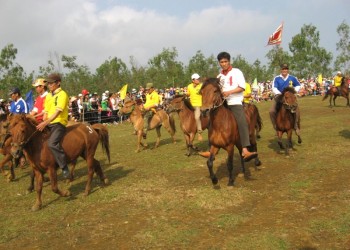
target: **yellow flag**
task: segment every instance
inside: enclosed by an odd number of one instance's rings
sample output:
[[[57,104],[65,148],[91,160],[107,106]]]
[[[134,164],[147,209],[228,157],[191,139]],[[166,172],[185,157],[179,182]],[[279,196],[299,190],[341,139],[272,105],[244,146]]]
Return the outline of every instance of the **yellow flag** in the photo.
[[[252,87],[253,89],[257,89],[258,88],[257,79],[256,77],[253,82]]]
[[[318,83],[321,84],[322,84],[323,78],[322,79],[322,74],[319,74],[318,77]]]
[[[128,84],[126,84],[120,89],[119,93],[120,91],[120,99],[123,100],[125,99],[127,91],[127,88]]]

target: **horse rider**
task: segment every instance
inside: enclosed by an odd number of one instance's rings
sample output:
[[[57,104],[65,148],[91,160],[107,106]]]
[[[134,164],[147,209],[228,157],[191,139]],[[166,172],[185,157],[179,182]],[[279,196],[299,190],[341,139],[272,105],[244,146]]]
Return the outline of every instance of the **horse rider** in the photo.
[[[334,85],[337,89],[340,97],[342,95],[341,93],[341,89],[342,75],[341,71],[338,71],[335,77],[333,78],[334,82]]]
[[[62,170],[62,174],[64,178],[69,178],[69,169],[68,169],[66,156],[61,145],[61,142],[66,132],[66,127],[68,123],[68,104],[69,100],[68,95],[61,87],[61,76],[57,73],[52,73],[45,80],[46,83],[50,92],[46,97],[44,107],[44,114],[43,121],[36,126],[39,131],[43,131],[47,126],[50,130],[50,136],[48,140],[48,146],[52,153],[58,165]]]
[[[222,93],[226,100],[229,108],[236,120],[241,142],[242,148],[242,157],[245,162],[249,161],[254,158],[258,156],[258,152],[250,152],[247,147],[250,146],[249,129],[245,114],[242,103],[243,99],[243,92],[246,87],[246,82],[242,71],[237,68],[233,68],[230,62],[232,56],[227,52],[221,52],[217,55],[217,59],[221,68],[220,74],[216,77],[220,79],[220,84],[222,88]],[[210,156],[210,152],[200,152],[199,155],[207,158]]]
[[[43,121],[44,111],[44,104],[46,97],[47,93],[48,95],[47,89],[46,82],[45,84],[45,79],[41,78],[39,78],[31,85],[36,88],[35,89],[38,95],[35,101],[34,107],[30,113],[31,115],[35,117],[38,122],[42,122]]]
[[[27,114],[29,113],[29,109],[27,104],[23,98],[21,97],[21,93],[19,89],[20,88],[14,87],[9,93],[10,98],[11,96],[12,101],[9,108],[9,112],[15,114]]]
[[[269,112],[270,118],[274,129],[276,130],[276,111],[277,103],[280,103],[282,100],[282,95],[281,95],[284,89],[288,87],[294,87],[294,88],[298,93],[301,87],[300,83],[296,77],[292,75],[289,74],[289,68],[288,64],[284,63],[280,66],[281,74],[275,77],[273,81],[272,88],[272,90],[275,95],[275,97]],[[299,124],[300,116],[300,112],[299,105],[296,110],[295,117],[295,121],[294,128],[298,137],[300,134],[300,129],[298,125]]]
[[[200,78],[199,74],[195,73],[191,76],[192,81],[193,82],[189,84],[187,88],[187,95],[190,99],[190,102],[194,109],[194,113],[197,129],[198,136],[198,140],[201,141],[203,140],[202,135],[202,128],[200,116],[201,112],[202,100],[202,95],[199,93],[202,86],[202,83],[200,82]]]
[[[156,113],[156,109],[158,108],[160,100],[158,94],[154,89],[153,83],[147,83],[146,85],[146,89],[145,89],[147,93],[146,96],[146,100],[142,107],[143,113],[144,124],[143,127],[143,138],[146,139],[150,121],[155,113]]]

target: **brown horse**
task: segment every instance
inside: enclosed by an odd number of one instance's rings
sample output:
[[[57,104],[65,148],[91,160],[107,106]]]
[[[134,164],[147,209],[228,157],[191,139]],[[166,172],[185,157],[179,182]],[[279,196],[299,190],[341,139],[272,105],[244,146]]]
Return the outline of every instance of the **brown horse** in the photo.
[[[298,106],[296,92],[293,87],[286,87],[282,93],[281,102],[277,103],[276,123],[276,127],[278,139],[278,143],[281,149],[285,149],[285,153],[288,157],[289,153],[289,148],[293,148],[292,139],[292,133],[295,128],[296,110]],[[287,133],[287,144],[284,148],[282,141],[282,137],[283,133]],[[299,145],[302,141],[299,134],[297,134],[298,138]],[[300,118],[298,126],[300,129]]]
[[[193,145],[194,138],[197,132],[197,127],[195,118],[194,113],[194,109],[190,102],[186,97],[182,96],[178,96],[171,100],[167,107],[167,112],[169,113],[173,112],[177,112],[180,120],[180,126],[184,134],[186,143],[187,151],[186,156],[190,156],[194,150],[198,152],[198,148]],[[209,116],[201,116],[202,129],[204,130],[208,128]]]
[[[133,100],[125,101],[124,106],[119,109],[119,115],[130,115],[130,120],[133,125],[135,130],[137,133],[137,147],[136,152],[140,152],[140,145],[144,148],[148,147],[147,143],[142,143],[143,128],[144,122],[142,111],[139,105]],[[175,124],[173,117],[170,116],[162,109],[156,112],[149,123],[149,130],[156,129],[157,135],[157,139],[154,148],[156,148],[159,146],[161,134],[160,131],[162,125],[166,129],[173,139],[173,143],[177,143],[174,136],[176,131]]]
[[[7,120],[8,114],[1,114],[0,117],[0,152],[3,156],[2,160],[0,162],[0,168],[1,172],[6,178],[8,182],[13,181],[15,178],[15,173],[14,168],[18,166],[20,161],[20,159],[14,159],[11,154],[11,145],[12,141],[11,136],[7,131],[8,126],[8,122]],[[9,168],[9,171],[5,171],[3,167],[7,164]]]
[[[227,166],[229,174],[228,186],[232,186],[234,182],[233,175],[233,166],[234,146],[238,148],[241,158],[242,170],[245,175],[245,168],[242,156],[242,147],[239,136],[237,123],[233,114],[229,109],[225,100],[222,94],[221,86],[218,78],[208,78],[204,82],[200,91],[202,95],[202,110],[209,110],[209,120],[210,125],[208,129],[208,137],[210,145],[210,156],[207,162],[208,168],[212,182],[214,185],[218,183],[218,179],[213,171],[213,161],[215,160],[215,156],[220,148],[222,148],[227,151],[228,156],[227,161]],[[246,116],[249,126],[249,130],[252,150],[257,151],[257,147],[255,133],[256,125],[258,121],[253,119],[251,113],[246,112]],[[259,117],[260,129],[261,127],[261,120]],[[245,109],[250,111],[252,109]],[[261,164],[259,160],[259,165]]]
[[[34,212],[42,207],[42,198],[41,198],[43,183],[43,176],[46,171],[50,177],[51,187],[53,191],[61,196],[70,196],[70,191],[62,191],[58,188],[57,181],[57,175],[56,171],[58,167],[52,154],[48,147],[47,140],[49,136],[49,130],[45,129],[42,133],[36,130],[37,122],[32,116],[20,115],[14,115],[9,117],[9,131],[12,136],[12,154],[16,159],[22,150],[33,169],[35,174],[37,196],[36,201],[32,209]],[[108,184],[108,179],[105,177],[99,161],[94,158],[95,152],[100,141],[109,161],[110,157],[108,130],[106,128],[96,129],[92,128],[89,124],[78,123],[67,127],[65,136],[62,142],[62,146],[66,154],[67,159],[67,163],[74,162],[80,156],[84,158],[87,162],[88,170],[88,178],[84,194],[87,195],[91,192],[91,184],[94,172],[98,175],[104,184]]]
[[[349,80],[345,77],[342,77],[342,79],[340,89],[340,94],[337,87],[333,86],[328,90],[322,100],[323,101],[328,98],[329,95],[330,97],[329,102],[329,106],[332,107],[332,99],[333,101],[333,106],[336,106],[335,103],[336,98],[339,96],[346,98],[347,102],[346,106],[350,107],[349,98],[349,87],[347,81]]]

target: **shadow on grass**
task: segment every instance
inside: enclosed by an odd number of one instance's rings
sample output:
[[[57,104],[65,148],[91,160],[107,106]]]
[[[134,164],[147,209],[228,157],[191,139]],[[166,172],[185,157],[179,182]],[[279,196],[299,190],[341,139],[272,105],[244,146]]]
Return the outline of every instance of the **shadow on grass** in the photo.
[[[350,139],[350,131],[348,130],[343,130],[339,132],[339,135],[347,139]]]

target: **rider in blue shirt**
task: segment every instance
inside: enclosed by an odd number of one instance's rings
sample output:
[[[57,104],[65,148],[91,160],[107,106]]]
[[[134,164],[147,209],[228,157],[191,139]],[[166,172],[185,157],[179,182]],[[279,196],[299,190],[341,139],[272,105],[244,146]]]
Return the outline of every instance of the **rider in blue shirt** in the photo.
[[[301,86],[297,78],[296,77],[289,74],[289,68],[288,64],[282,64],[281,67],[281,74],[275,77],[273,81],[272,90],[275,95],[275,99],[274,100],[271,108],[269,112],[271,121],[274,129],[276,130],[276,107],[277,103],[281,101],[281,95],[284,89],[288,87],[294,87],[294,88],[298,93],[301,87]],[[296,116],[294,128],[298,136],[299,134],[300,136],[300,129],[298,125],[299,124],[300,116],[300,110],[298,105],[296,112]]]
[[[23,113],[28,114],[29,112],[28,106],[26,102],[22,99],[20,91],[17,87],[15,87],[9,92],[10,98],[11,96],[12,101],[10,105],[9,112],[12,113],[17,114],[21,114]]]

